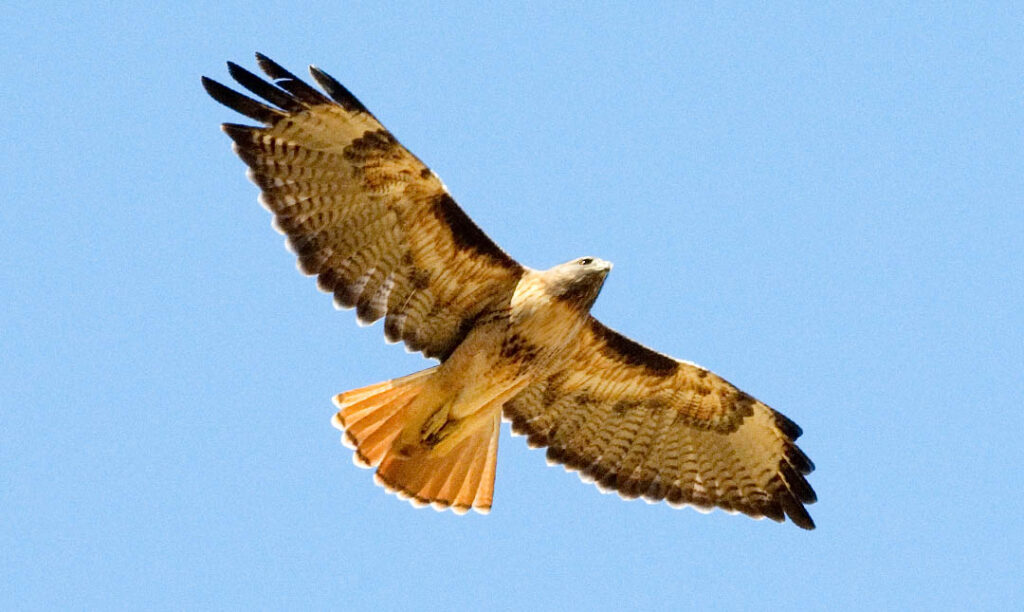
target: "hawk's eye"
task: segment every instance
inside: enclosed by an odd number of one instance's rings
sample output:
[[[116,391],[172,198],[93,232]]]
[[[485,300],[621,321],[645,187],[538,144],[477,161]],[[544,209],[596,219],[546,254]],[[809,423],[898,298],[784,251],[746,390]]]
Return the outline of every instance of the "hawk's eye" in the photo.
[[[591,264],[593,261],[593,259],[589,257],[584,257],[586,258],[582,258],[577,262],[581,265],[585,266]]]

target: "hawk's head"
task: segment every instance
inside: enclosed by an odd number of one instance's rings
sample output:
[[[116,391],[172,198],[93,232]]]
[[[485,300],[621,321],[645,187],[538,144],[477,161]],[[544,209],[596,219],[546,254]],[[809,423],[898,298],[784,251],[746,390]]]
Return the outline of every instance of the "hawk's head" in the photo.
[[[594,257],[583,257],[552,267],[544,273],[548,288],[557,299],[565,301],[584,311],[588,311],[596,299],[608,273],[613,266],[610,262]]]

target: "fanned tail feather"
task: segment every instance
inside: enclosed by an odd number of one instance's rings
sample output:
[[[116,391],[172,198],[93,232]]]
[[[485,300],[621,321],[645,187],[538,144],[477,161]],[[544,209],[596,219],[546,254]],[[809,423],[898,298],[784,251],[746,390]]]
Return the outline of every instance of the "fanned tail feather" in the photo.
[[[430,504],[437,510],[451,509],[459,515],[471,509],[486,514],[491,509],[500,422],[500,414],[495,414],[492,418],[482,423],[450,452],[438,456],[428,451],[406,458],[397,453],[389,453],[381,463],[375,476],[375,482],[418,506]]]
[[[500,412],[495,412],[493,418],[479,419],[462,440],[447,452],[441,452],[439,448],[422,448],[410,456],[393,448],[396,440],[414,416],[411,412],[412,404],[421,393],[436,368],[432,368],[403,377],[338,394],[333,400],[339,409],[331,422],[343,432],[343,443],[354,450],[353,461],[362,468],[377,468],[375,482],[416,506],[430,505],[437,510],[451,509],[461,515],[471,508],[482,513],[488,512],[492,503],[500,417]]]
[[[431,368],[410,375],[346,392],[335,396],[334,401],[339,410],[332,419],[334,426],[344,432],[342,442],[355,451],[353,462],[361,467],[372,468],[379,464],[406,422],[407,410],[411,402],[419,392],[423,383],[435,368]]]

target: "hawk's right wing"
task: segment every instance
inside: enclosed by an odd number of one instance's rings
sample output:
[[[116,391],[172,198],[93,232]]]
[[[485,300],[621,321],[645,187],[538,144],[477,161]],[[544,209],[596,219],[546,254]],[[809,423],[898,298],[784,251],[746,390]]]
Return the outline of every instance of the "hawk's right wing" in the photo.
[[[287,235],[289,247],[298,255],[300,271],[318,277],[318,287],[333,294],[339,307],[356,307],[359,320],[367,324],[383,317],[386,336],[430,357],[446,358],[483,312],[507,303],[524,269],[492,242],[457,205],[436,175],[397,141],[344,86],[314,66],[309,71],[330,98],[264,56],[257,54],[258,64],[273,83],[229,62],[230,75],[263,101],[244,96],[204,76],[203,85],[214,99],[265,126],[257,127],[227,123],[222,127],[234,142],[235,151],[250,168],[249,175],[262,191],[260,201],[275,214],[275,227]]]

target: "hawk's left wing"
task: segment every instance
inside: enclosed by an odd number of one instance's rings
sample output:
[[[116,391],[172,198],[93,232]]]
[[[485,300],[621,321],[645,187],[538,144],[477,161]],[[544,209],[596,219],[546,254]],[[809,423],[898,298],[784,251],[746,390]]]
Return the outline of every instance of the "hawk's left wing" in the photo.
[[[714,374],[698,366],[662,355],[621,335],[591,317],[566,368],[524,389],[503,407],[515,432],[527,435],[530,446],[548,446],[548,461],[561,463],[604,489],[615,489],[625,498],[643,497],[650,501],[666,500],[671,504],[707,509],[716,506],[730,511],[782,521],[786,515],[801,528],[814,529],[814,523],[802,504],[815,502],[816,495],[804,477],[813,470],[813,464],[793,442],[802,432],[795,423]]]

